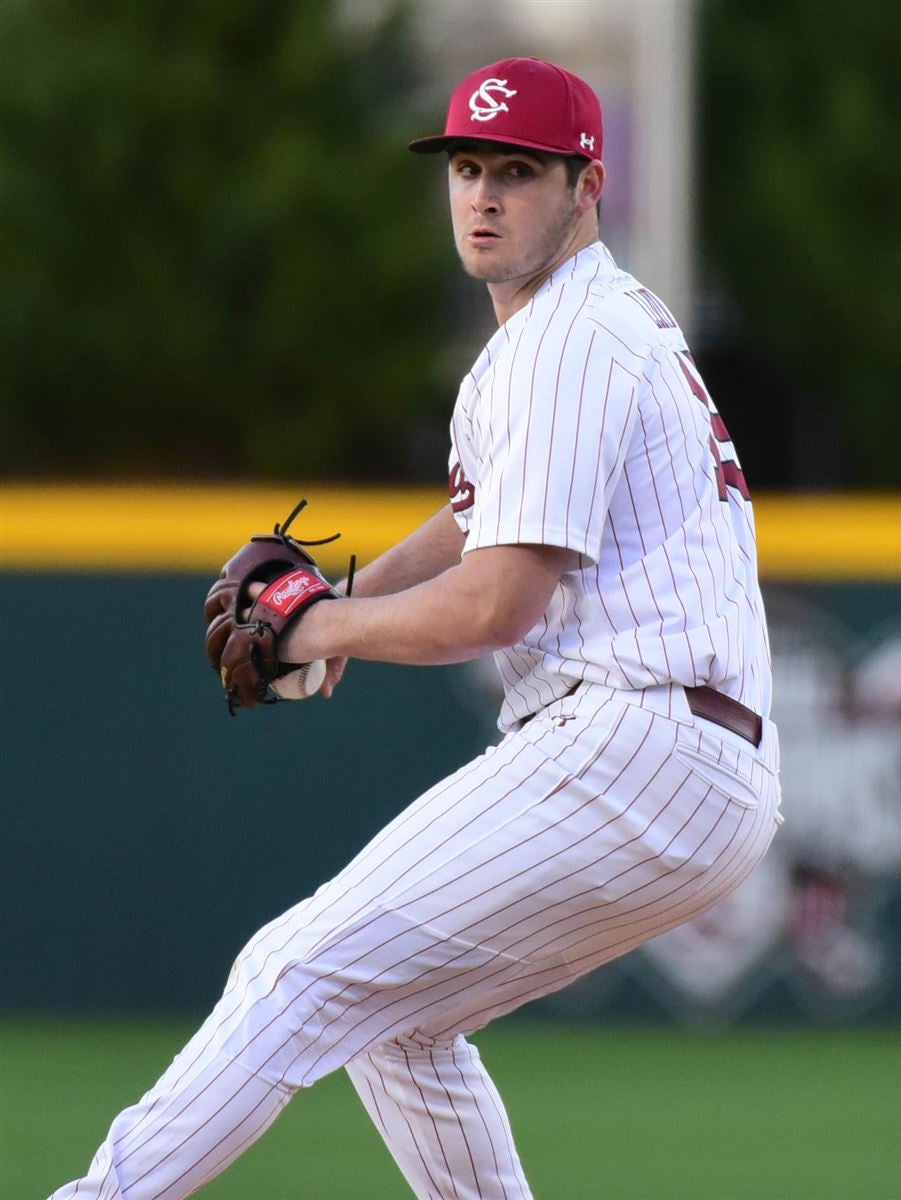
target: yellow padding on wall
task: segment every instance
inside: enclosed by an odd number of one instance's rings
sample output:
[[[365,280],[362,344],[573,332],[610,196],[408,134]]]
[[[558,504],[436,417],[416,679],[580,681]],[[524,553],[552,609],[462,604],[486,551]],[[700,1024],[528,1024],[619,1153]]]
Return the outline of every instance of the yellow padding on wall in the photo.
[[[362,565],[405,536],[447,501],[441,488],[405,488],[311,485],[301,490],[289,485],[259,487],[143,485],[86,486],[25,483],[0,487],[0,564],[6,570],[169,570],[214,571],[254,532],[270,532],[275,521],[283,521],[302,494],[310,501],[291,529],[299,537],[317,538],[341,531],[342,540],[314,551],[325,570],[342,574],[352,551]],[[819,495],[755,497],[761,572],[766,577],[793,580],[844,579],[901,581],[901,496]]]
[[[872,496],[852,495],[767,495],[753,500],[757,524],[760,570],[765,577],[802,580],[833,579],[840,580],[901,581],[901,495]]]
[[[218,570],[224,561],[254,533],[271,533],[275,523],[284,521],[300,498],[306,497],[309,505],[296,519],[289,531],[299,539],[315,539],[341,532],[341,540],[311,551],[326,570],[345,571],[350,553],[356,553],[361,566],[412,531],[447,501],[446,491],[430,489],[370,489],[312,485],[301,490],[294,487],[169,486],[171,485],[86,486],[22,485],[0,489],[0,552],[4,569]]]

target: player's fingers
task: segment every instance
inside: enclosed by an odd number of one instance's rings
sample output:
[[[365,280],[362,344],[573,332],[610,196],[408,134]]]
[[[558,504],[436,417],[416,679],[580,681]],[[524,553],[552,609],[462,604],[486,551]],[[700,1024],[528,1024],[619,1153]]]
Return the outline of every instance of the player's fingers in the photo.
[[[247,593],[250,603],[240,611],[240,620],[245,623],[249,622],[253,603],[265,589],[267,585],[261,582],[255,582],[248,585]]]
[[[321,689],[321,695],[327,699],[331,697],[342,678],[348,662],[347,657],[339,656],[328,660],[325,680]]]

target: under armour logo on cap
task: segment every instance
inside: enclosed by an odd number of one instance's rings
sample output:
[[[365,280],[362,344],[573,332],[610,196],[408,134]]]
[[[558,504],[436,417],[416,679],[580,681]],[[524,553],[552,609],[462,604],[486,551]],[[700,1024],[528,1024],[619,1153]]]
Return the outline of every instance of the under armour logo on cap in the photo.
[[[442,150],[456,142],[489,141],[589,159],[600,159],[602,146],[602,115],[598,99],[586,81],[557,65],[534,58],[512,58],[488,65],[470,74],[456,88],[451,98],[443,135],[419,139],[409,144],[412,151],[426,153]]]
[[[516,91],[507,87],[507,80],[491,78],[483,82],[470,98],[469,105],[472,114],[470,119],[474,121],[490,121],[500,113],[509,111],[509,107],[506,103],[495,98],[497,93],[508,98],[518,95]]]

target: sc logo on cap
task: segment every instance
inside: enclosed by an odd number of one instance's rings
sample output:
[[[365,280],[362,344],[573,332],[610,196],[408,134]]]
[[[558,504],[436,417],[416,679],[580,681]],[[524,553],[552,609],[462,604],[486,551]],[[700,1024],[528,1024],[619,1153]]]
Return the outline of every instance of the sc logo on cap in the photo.
[[[492,78],[483,82],[470,98],[469,105],[472,115],[470,120],[488,121],[496,117],[499,113],[509,111],[509,107],[506,103],[495,98],[496,94],[509,98],[516,95],[517,91],[506,88],[507,80]]]

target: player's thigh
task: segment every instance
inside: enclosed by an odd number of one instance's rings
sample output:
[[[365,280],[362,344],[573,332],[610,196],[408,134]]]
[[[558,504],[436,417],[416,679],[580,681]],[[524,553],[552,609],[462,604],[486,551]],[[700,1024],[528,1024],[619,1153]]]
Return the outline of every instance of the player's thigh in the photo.
[[[763,857],[779,824],[776,767],[751,749],[704,746],[720,766],[712,771],[691,752],[698,739],[689,725],[655,717],[631,705],[597,762],[544,810],[554,837],[552,857],[530,864],[521,855],[513,875],[495,882],[487,907],[481,894],[473,907],[461,901],[456,925],[443,928],[461,944],[476,944],[494,952],[465,991],[459,990],[420,1027],[435,1037],[469,1032],[532,999],[558,990],[587,972],[625,954],[655,936],[706,911],[736,887]],[[421,897],[406,906],[408,917],[417,909]],[[535,842],[548,846],[546,833]]]
[[[558,702],[534,721],[430,789],[375,837],[338,876],[262,931],[255,942],[254,957],[315,959],[320,951],[349,943],[358,948],[378,926],[424,931],[426,937],[453,940],[528,961],[553,956],[575,946],[590,953],[599,935],[606,946],[617,923],[624,930],[618,944],[628,945],[635,935],[683,920],[729,890],[772,834],[773,813],[740,790],[717,785],[682,751],[687,737],[685,725],[610,695],[600,702],[590,688],[584,694]]]
[[[513,782],[504,773],[490,781],[481,778],[475,797],[474,837],[448,837],[439,852],[422,861],[423,869],[387,891],[381,901],[411,925],[527,963],[565,956],[585,970],[702,911],[737,885],[764,853],[776,826],[777,783],[749,746],[734,769],[707,772],[689,753],[696,739],[686,724],[614,699],[599,706],[583,705],[562,723],[551,714],[517,736],[529,746],[520,759],[528,769]]]
[[[222,1016],[242,1046],[266,1041],[265,1069],[291,1084],[308,1083],[370,1047],[409,1030],[465,1030],[563,984],[709,903],[706,880],[732,869],[730,856],[749,810],[719,792],[674,753],[679,725],[630,703],[612,700],[580,714],[547,714],[426,793],[312,898],[269,925],[241,956]]]
[[[630,753],[620,706],[609,705],[602,718],[561,724],[550,718],[511,735],[440,782],[405,809],[359,852],[346,868],[302,902],[269,923],[251,939],[240,958],[253,963],[251,974],[264,990],[268,979],[294,961],[318,962],[325,954],[331,967],[366,943],[377,944],[385,927],[426,930],[425,937],[443,938],[507,904],[511,896],[539,894],[543,881],[559,874],[554,862],[583,831],[572,831],[585,802],[596,800],[597,782],[586,782],[587,775],[609,749],[611,763],[618,763]],[[633,739],[641,742],[640,728]]]
[[[243,958],[280,960],[287,955],[309,957],[326,943],[334,944],[346,933],[365,925],[367,916],[392,908],[398,898],[425,885],[438,870],[473,847],[484,846],[520,817],[530,781],[543,768],[546,756],[532,741],[513,734],[467,763],[407,806],[359,851],[344,869],[316,889],[314,893],[267,923],[249,941],[242,954]],[[556,781],[564,779],[566,767],[558,768]]]

